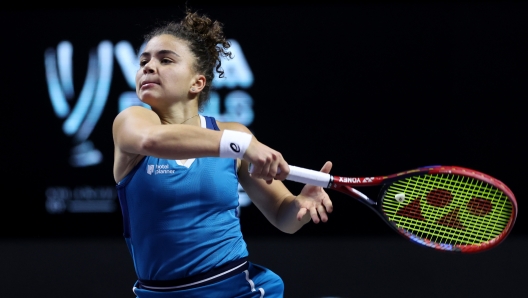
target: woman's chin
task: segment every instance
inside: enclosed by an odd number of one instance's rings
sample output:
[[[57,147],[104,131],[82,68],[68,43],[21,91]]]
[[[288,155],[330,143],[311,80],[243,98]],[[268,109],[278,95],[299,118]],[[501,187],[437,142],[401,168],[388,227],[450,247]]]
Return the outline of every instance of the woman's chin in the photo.
[[[140,101],[146,104],[150,105],[157,101],[157,97],[152,94],[142,94],[142,96],[138,97]]]

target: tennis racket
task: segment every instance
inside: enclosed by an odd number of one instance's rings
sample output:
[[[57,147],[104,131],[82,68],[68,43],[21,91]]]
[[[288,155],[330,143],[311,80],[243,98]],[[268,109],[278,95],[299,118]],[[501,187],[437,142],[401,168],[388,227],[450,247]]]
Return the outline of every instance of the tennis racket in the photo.
[[[414,243],[437,250],[461,253],[472,253],[484,251],[496,246],[504,240],[513,228],[517,214],[517,204],[514,195],[508,187],[500,181],[483,173],[471,169],[454,166],[427,166],[386,176],[368,177],[342,177],[290,165],[290,172],[286,179],[300,183],[314,185],[338,191],[355,198],[364,203],[377,213],[385,222],[401,235]],[[382,186],[378,196],[374,201],[354,188],[364,186]]]

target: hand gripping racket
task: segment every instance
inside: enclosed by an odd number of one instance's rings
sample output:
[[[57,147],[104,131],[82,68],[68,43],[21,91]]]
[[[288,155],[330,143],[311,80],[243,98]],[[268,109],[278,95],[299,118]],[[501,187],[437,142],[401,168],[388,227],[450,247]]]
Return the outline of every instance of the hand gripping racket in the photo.
[[[495,247],[505,239],[513,227],[517,214],[517,205],[515,197],[509,188],[499,180],[474,170],[455,166],[429,166],[385,176],[369,177],[342,177],[289,165],[290,172],[286,179],[301,183],[319,186],[335,190],[356,198],[371,208],[390,226],[401,235],[417,244],[438,250],[462,253],[475,253]],[[354,188],[362,186],[382,186],[377,199],[373,200]]]

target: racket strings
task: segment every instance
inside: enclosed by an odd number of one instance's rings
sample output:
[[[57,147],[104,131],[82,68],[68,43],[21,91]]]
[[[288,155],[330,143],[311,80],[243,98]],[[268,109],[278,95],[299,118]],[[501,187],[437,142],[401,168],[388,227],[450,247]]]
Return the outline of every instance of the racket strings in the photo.
[[[477,222],[476,221],[475,226],[471,226],[471,225],[467,227],[462,224],[459,218],[460,214],[460,209],[459,205],[453,210],[446,215],[439,221],[436,222],[443,226],[441,231],[448,231],[444,226],[447,226],[452,228],[461,229],[467,229],[468,233],[465,235],[471,235],[471,236],[479,234],[480,231],[485,231],[483,228],[481,223]],[[475,196],[474,190],[478,189],[478,184],[477,186],[469,189],[465,188],[465,192],[468,193],[471,198]],[[476,240],[468,239],[471,241],[478,241]],[[460,180],[455,181],[460,182]],[[473,190],[473,193],[470,191]],[[451,223],[455,222],[455,224]],[[431,208],[428,209],[431,210]],[[481,212],[484,213],[486,212]]]
[[[427,175],[413,176],[395,182],[388,187],[382,202],[382,209],[392,223],[397,227],[428,241],[452,245],[466,245],[483,243],[500,235],[507,226],[511,218],[512,208],[511,202],[504,193],[497,188],[482,181],[461,175],[447,174],[437,174],[435,175]],[[405,194],[405,199],[402,203],[393,198],[400,194]]]

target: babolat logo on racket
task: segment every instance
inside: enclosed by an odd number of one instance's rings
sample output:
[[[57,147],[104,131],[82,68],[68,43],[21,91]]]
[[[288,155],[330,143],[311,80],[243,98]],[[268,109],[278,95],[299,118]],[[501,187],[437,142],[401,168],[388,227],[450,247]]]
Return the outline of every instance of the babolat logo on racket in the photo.
[[[230,143],[230,148],[235,152],[239,153],[240,151],[240,149],[239,145],[238,145],[234,143]]]

